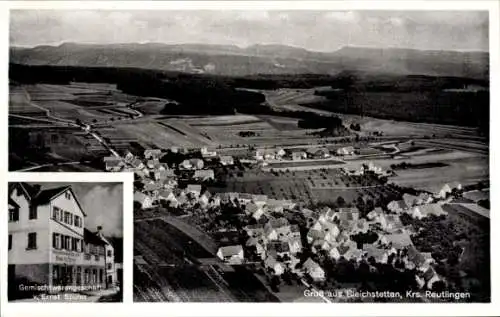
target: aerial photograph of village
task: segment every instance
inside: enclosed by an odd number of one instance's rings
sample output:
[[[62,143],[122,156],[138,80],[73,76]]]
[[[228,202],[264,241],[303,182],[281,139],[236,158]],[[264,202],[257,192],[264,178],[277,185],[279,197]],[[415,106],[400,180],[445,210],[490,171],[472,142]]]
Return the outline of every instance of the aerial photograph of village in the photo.
[[[13,10],[10,14],[9,116],[9,172],[134,172],[134,226],[133,293],[135,302],[316,302],[320,303],[399,302],[436,303],[490,302],[489,63],[488,11],[169,11]]]

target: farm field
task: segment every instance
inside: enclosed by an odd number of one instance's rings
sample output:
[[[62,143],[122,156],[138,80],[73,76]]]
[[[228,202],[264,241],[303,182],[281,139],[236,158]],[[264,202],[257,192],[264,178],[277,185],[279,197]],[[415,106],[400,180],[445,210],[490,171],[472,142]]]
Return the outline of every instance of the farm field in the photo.
[[[331,159],[326,159],[322,160],[311,160],[295,161],[279,162],[271,163],[265,168],[266,170],[271,169],[278,169],[283,170],[281,169],[300,170],[314,169],[327,168],[340,168],[344,163],[343,161]]]
[[[271,198],[280,199],[287,199],[307,205],[322,203],[332,204],[336,204],[340,196],[346,203],[351,203],[360,196],[381,201],[388,199],[394,199],[400,196],[399,192],[395,190],[390,186],[381,186],[380,181],[375,178],[367,176],[362,177],[343,174],[339,169],[317,169],[316,170],[298,171],[280,171],[272,173],[264,171],[254,170],[242,172],[230,173],[227,178],[225,188],[209,188],[209,190],[216,192],[242,192],[254,194],[264,194]]]
[[[133,280],[136,287],[141,287],[144,292],[152,286],[157,291],[167,288],[177,295],[180,301],[201,302],[223,302],[232,300],[199,268],[186,258],[193,260],[199,257],[204,258],[213,256],[195,242],[179,231],[160,219],[134,222],[134,255],[141,255],[149,265],[148,269],[159,278],[153,279],[145,277]]]
[[[442,162],[448,166],[420,169],[412,169],[398,170],[395,176],[390,177],[389,181],[401,186],[410,186],[419,189],[434,192],[442,187],[445,183],[450,182],[457,181],[464,185],[476,183],[489,180],[489,167],[488,156],[456,151],[450,151],[450,153],[415,156],[408,159],[404,158],[404,162],[415,164],[437,162]],[[383,165],[385,162],[373,160],[374,163]]]

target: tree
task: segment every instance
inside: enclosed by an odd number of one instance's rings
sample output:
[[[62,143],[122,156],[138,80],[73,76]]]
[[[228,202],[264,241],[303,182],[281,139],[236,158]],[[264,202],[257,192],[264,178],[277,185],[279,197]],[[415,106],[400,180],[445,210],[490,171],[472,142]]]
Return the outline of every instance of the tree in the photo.
[[[345,201],[343,197],[341,196],[340,195],[337,199],[337,205],[340,207],[344,207],[345,205]]]

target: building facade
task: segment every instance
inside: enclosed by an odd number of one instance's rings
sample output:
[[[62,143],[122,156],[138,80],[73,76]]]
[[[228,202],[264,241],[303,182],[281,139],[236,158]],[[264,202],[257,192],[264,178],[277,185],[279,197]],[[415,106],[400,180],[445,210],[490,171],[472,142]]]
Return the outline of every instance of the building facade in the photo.
[[[72,188],[67,186],[43,190],[38,187],[23,183],[10,183],[9,188],[8,259],[8,277],[9,283],[32,283],[46,286],[48,292],[56,292],[65,287],[94,290],[106,288],[106,260],[106,251],[113,248],[100,235],[85,228],[85,214]]]

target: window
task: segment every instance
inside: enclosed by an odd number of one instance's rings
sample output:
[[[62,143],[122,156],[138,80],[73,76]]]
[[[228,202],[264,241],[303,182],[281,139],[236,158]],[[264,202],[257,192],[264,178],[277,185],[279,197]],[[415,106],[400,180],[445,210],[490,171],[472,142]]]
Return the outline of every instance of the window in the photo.
[[[99,269],[99,283],[103,284],[101,283],[105,282],[103,280],[103,269]]]
[[[9,222],[14,222],[19,221],[19,209],[17,208],[9,208]]]
[[[95,261],[99,261],[100,260],[100,256],[96,254],[93,256],[95,257]]]
[[[90,273],[89,269],[85,269],[84,272],[84,279],[86,285],[87,283],[87,286],[90,282]]]
[[[64,213],[64,223],[69,224],[70,222],[70,213],[66,211]]]
[[[74,218],[74,224],[75,226],[80,228],[82,227],[81,218],[79,216],[75,215]]]
[[[69,236],[65,236],[65,248],[66,250],[70,250],[71,248],[71,241],[70,243],[71,238]]]
[[[11,250],[12,248],[12,236],[13,235],[9,234],[8,239],[8,250]]]
[[[72,225],[73,225],[73,216],[71,213],[69,216],[69,223],[67,224]]]
[[[76,285],[80,285],[82,283],[81,278],[81,274],[82,268],[78,266],[76,270]]]
[[[61,247],[61,241],[60,237],[61,238],[60,234],[54,233],[53,234],[53,248],[58,249],[62,248]]]
[[[71,247],[71,251],[78,251],[78,247],[79,239],[75,238],[72,238],[71,241],[72,245]]]
[[[54,286],[59,284],[59,267],[57,265],[53,265],[52,270],[52,278]]]
[[[110,257],[112,256],[112,251],[110,250],[107,251],[107,256]]]
[[[52,218],[55,220],[59,221],[60,219],[60,214],[61,210],[57,207],[55,206],[53,207]]]
[[[109,263],[107,265],[107,270],[111,270],[112,269],[112,265],[113,264]]]
[[[71,199],[71,195],[69,191],[66,191],[65,194],[65,198],[69,200]]]
[[[97,269],[93,269],[92,274],[93,272],[92,276],[93,274],[92,281],[94,285],[97,281]]]
[[[36,233],[28,233],[28,242],[27,249],[35,249],[37,248],[36,237]]]
[[[29,212],[29,218],[30,220],[35,219],[37,219],[37,207],[32,205],[31,207],[30,205]]]
[[[68,266],[67,269],[67,281],[69,285],[72,285],[73,283],[73,266]]]

